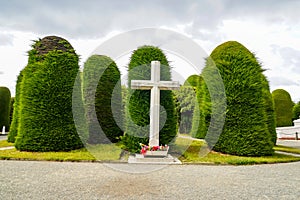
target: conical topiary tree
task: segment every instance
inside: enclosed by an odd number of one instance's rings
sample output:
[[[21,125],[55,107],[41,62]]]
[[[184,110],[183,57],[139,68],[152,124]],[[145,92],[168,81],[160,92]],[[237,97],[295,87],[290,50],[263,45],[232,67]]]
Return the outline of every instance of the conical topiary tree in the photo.
[[[73,87],[79,70],[78,57],[69,42],[62,38],[54,36],[49,36],[37,41],[32,45],[33,49],[29,53],[29,57],[28,64],[25,68],[21,84],[21,93],[19,103],[20,110],[19,110],[18,133],[16,140],[15,145],[18,150],[31,151],[67,151],[80,148],[83,146],[74,124],[72,110],[72,97]]]
[[[115,62],[109,57],[101,55],[93,55],[84,63],[83,83],[84,95],[89,131],[88,143],[93,144],[116,142],[120,140],[120,136],[123,136],[122,125],[122,102],[121,91],[120,72]]]
[[[223,131],[219,137],[217,143],[213,146],[213,150],[224,153],[243,156],[254,156],[271,155],[273,152],[273,145],[272,138],[268,128],[265,98],[264,97],[264,90],[266,82],[263,81],[262,74],[263,70],[253,54],[241,44],[235,41],[231,41],[222,44],[213,50],[210,57],[218,69],[223,81],[225,89],[227,104],[225,123],[223,129]],[[207,62],[203,72],[210,68],[211,62]],[[207,135],[208,141],[208,145],[210,145],[210,135]],[[207,116],[199,116],[204,118]],[[208,73],[206,77],[210,74]]]
[[[293,113],[292,111],[294,104],[291,99],[290,95],[286,90],[282,89],[277,89],[272,92],[273,99],[274,101],[276,117],[276,125],[277,127],[292,126],[293,122],[292,123]]]
[[[11,95],[10,90],[6,87],[0,87],[0,126],[1,132],[4,125],[5,126],[5,130],[8,131],[9,131],[10,125],[10,118],[9,120],[10,112],[10,107]]]
[[[19,74],[17,80],[16,86],[16,90],[15,99],[13,107],[14,107],[13,113],[13,117],[12,119],[10,131],[8,135],[8,142],[14,143],[15,141],[15,137],[17,136],[18,132],[19,121],[20,115],[21,105],[20,107],[21,89],[21,85],[23,78],[24,70],[26,69],[23,69]]]
[[[169,65],[166,57],[163,52],[159,48],[151,46],[143,46],[135,50],[131,56],[128,70],[128,85],[129,87],[127,95],[126,116],[126,133],[122,139],[123,142],[127,149],[133,152],[137,152],[141,149],[139,143],[149,144],[149,124],[150,120],[149,116],[150,108],[150,90],[131,90],[131,80],[151,80],[151,61],[160,61],[161,65],[161,73],[160,80],[164,80],[166,81],[171,80],[171,74]],[[177,131],[177,117],[175,111],[175,106],[172,91],[166,91],[161,91],[160,102],[161,106],[165,109],[160,109],[160,130],[159,134],[160,136],[159,140],[162,145],[168,144],[175,138]],[[165,123],[163,123],[165,119]]]

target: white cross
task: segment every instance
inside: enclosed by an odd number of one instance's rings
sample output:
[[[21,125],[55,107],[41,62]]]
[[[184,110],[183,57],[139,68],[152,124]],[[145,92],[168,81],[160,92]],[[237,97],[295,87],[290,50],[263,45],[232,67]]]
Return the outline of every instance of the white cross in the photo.
[[[152,61],[151,64],[151,80],[132,80],[131,83],[131,88],[134,89],[147,90],[151,90],[150,114],[150,128],[149,145],[152,146],[159,146],[159,120],[160,98],[160,90],[172,90],[179,89],[180,86],[178,81],[160,81],[160,62],[158,61]]]

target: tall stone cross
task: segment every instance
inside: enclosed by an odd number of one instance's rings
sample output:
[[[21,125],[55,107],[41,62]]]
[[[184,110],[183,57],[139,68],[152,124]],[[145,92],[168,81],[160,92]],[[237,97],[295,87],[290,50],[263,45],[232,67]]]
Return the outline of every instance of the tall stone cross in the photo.
[[[150,111],[150,126],[149,145],[152,146],[159,146],[159,124],[160,102],[160,90],[172,90],[179,89],[180,86],[178,81],[161,81],[160,78],[160,62],[158,61],[152,61],[151,64],[151,80],[132,80],[131,83],[131,88],[134,89],[147,90],[151,90]]]

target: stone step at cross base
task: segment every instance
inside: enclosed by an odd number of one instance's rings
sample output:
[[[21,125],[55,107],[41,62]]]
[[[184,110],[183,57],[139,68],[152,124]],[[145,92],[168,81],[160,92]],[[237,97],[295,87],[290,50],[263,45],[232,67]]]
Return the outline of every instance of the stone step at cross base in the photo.
[[[180,160],[179,159],[174,157],[169,154],[165,157],[163,157],[145,156],[141,154],[137,154],[134,156],[129,156],[128,161],[129,164],[159,164],[163,165],[178,164],[182,164]]]

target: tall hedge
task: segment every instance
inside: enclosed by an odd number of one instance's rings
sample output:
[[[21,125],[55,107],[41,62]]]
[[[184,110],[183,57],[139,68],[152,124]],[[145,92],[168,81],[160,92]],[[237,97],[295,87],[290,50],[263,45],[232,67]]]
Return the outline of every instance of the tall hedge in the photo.
[[[2,132],[2,127],[5,126],[5,130],[8,131],[9,131],[10,125],[10,107],[11,95],[10,90],[6,87],[0,87],[0,128]]]
[[[213,146],[213,150],[224,153],[243,156],[256,156],[271,155],[273,152],[273,145],[272,138],[267,126],[267,117],[264,94],[264,85],[267,84],[263,81],[262,74],[263,70],[253,54],[240,43],[234,41],[230,41],[222,44],[213,50],[210,57],[218,69],[223,81],[225,89],[227,104],[225,123],[223,129],[223,131],[219,137],[217,143]],[[204,71],[213,63],[207,62]]]
[[[196,88],[199,81],[200,76],[195,74],[190,76],[189,76],[184,83],[185,86],[193,86],[191,87]]]
[[[202,76],[199,76],[198,83],[196,89],[196,97],[195,108],[194,110],[192,124],[191,135],[196,138],[203,139],[205,138],[210,123],[211,115],[210,117],[211,109],[211,102],[210,97],[207,86],[206,85]]]
[[[131,80],[151,80],[151,61],[160,61],[161,65],[161,70],[160,79],[166,81],[171,80],[171,73],[169,64],[165,55],[159,48],[152,46],[143,46],[135,50],[131,56],[128,70],[128,85],[129,87],[127,96],[126,115],[126,133],[122,139],[127,149],[133,152],[138,152],[140,149],[139,143],[149,144],[149,127],[150,119],[149,115],[150,111],[150,90],[131,90]],[[172,91],[166,91],[160,91],[160,104],[164,109],[160,109],[160,133],[159,140],[162,145],[168,144],[175,138],[177,131],[177,116],[175,110],[175,106]],[[164,119],[166,120],[164,126],[163,123]]]
[[[275,108],[274,103],[271,92],[270,91],[269,83],[267,79],[264,75],[262,75],[263,85],[263,93],[264,99],[267,118],[267,125],[269,132],[270,132],[273,144],[276,145],[277,138],[276,127]]]
[[[292,126],[293,122],[292,123],[293,114],[292,110],[294,106],[289,93],[283,89],[277,89],[272,92],[273,99],[274,101],[276,117],[276,125],[277,127]]]
[[[120,140],[120,136],[123,136],[122,125],[122,102],[121,91],[120,72],[115,62],[111,58],[101,55],[93,55],[85,62],[84,67],[83,79],[84,89],[84,95],[88,121],[89,133],[88,143],[93,144],[116,142]]]
[[[11,127],[12,120],[13,116],[14,107],[15,97],[11,97],[10,104],[10,112],[9,116],[10,126]]]
[[[177,117],[180,119],[179,122],[179,133],[185,133],[189,134],[191,130],[192,126],[192,121],[193,113],[195,105],[196,97],[194,89],[192,86],[181,86],[179,91],[174,91],[175,96],[178,103],[179,116]]]
[[[79,70],[78,57],[69,42],[62,38],[54,36],[49,36],[37,41],[32,45],[33,49],[29,51],[29,60],[24,72],[21,85],[21,96],[19,104],[21,108],[19,113],[18,132],[16,139],[15,145],[18,150],[31,151],[67,151],[84,147],[77,133],[73,119],[72,108],[72,95],[74,83]]]
[[[16,86],[16,90],[15,99],[13,107],[14,107],[13,113],[13,117],[12,119],[10,131],[8,135],[8,142],[10,142],[14,143],[15,141],[15,137],[16,137],[18,133],[18,128],[19,124],[21,105],[20,107],[21,89],[24,72],[25,69],[23,69],[19,74],[17,78]]]

